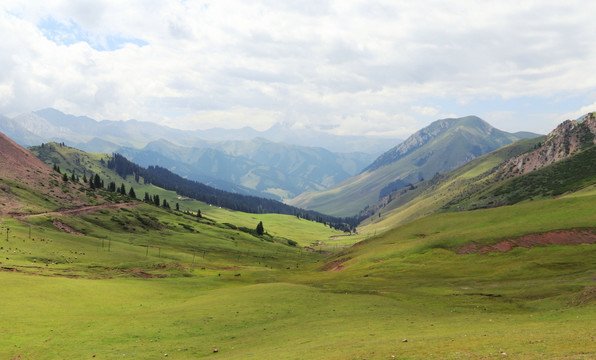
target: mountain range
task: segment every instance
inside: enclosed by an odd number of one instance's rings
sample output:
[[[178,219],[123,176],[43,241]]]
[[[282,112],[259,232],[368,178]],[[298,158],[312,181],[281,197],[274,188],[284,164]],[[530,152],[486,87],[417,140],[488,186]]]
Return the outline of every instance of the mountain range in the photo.
[[[391,192],[456,168],[477,157],[520,139],[539,136],[532,133],[510,133],[496,129],[475,115],[466,117],[437,120],[414,134],[403,142],[384,153],[357,175],[323,191],[304,193],[288,202],[293,205],[339,216],[347,216],[356,214],[365,207],[374,203]]]
[[[158,165],[190,179],[200,181],[223,190],[282,200],[296,196],[305,191],[323,189],[356,174],[380,153],[400,140],[392,139],[337,136],[323,132],[298,130],[279,124],[262,133],[251,128],[235,129],[217,129],[186,131],[135,120],[121,121],[97,121],[88,117],[68,115],[54,109],[45,109],[13,118],[3,117],[0,123],[0,130],[24,146],[53,141],[66,144],[86,151],[98,153],[122,153],[143,166]]]
[[[321,190],[346,179],[355,174],[374,159],[373,155],[362,153],[352,153],[348,154],[334,153],[325,149],[277,143],[261,138],[213,143],[206,147],[182,147],[165,140],[152,141],[141,149],[121,148],[116,151],[142,166],[159,165],[189,179],[196,180],[224,190],[279,199],[287,199],[309,190]]]
[[[1,115],[0,130],[22,146],[29,146],[51,141],[64,142],[81,149],[98,152],[111,152],[122,146],[141,148],[152,141],[164,139],[180,146],[191,147],[207,147],[209,143],[236,140],[244,141],[261,138],[274,142],[309,147],[322,147],[332,152],[343,153],[361,152],[377,155],[401,141],[400,139],[357,136],[340,136],[320,131],[293,128],[289,125],[279,123],[264,131],[260,131],[247,127],[236,129],[215,128],[204,130],[180,130],[146,121],[132,120],[119,121],[109,120],[98,121],[86,116],[73,116],[52,108],[48,108],[10,118]]]

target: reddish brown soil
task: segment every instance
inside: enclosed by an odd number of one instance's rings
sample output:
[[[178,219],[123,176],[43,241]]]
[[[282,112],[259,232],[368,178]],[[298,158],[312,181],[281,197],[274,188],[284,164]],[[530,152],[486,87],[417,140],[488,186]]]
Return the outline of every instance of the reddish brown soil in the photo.
[[[69,233],[71,234],[84,235],[66,224],[65,224],[58,220],[54,220],[53,223],[54,226],[63,232]]]
[[[120,203],[114,204],[108,203],[104,204],[96,205],[83,206],[71,209],[67,209],[58,211],[45,212],[33,214],[9,214],[13,216],[13,217],[21,219],[30,217],[41,216],[64,216],[81,215],[104,209],[113,210],[117,210],[123,208],[131,208],[137,206],[141,204],[140,202],[127,203]]]
[[[347,261],[351,259],[349,258],[345,258],[327,264],[322,268],[320,269],[323,271],[340,271],[344,269],[344,267],[342,264]]]
[[[462,247],[456,253],[463,254],[497,252],[505,252],[517,247],[531,248],[535,246],[562,245],[569,245],[592,244],[596,243],[596,234],[593,229],[573,229],[571,230],[563,230],[537,234],[530,234],[514,239],[510,239],[491,245],[470,244]]]
[[[17,183],[19,188],[25,189],[29,189],[37,193],[42,194],[48,198],[56,199],[56,202],[77,206],[84,205],[85,199],[83,195],[77,189],[80,185],[69,182],[65,183],[62,182],[61,176],[28,151],[0,132],[0,180],[6,180]],[[8,214],[10,212],[18,212],[24,205],[13,194],[10,184],[0,182],[0,212],[0,216]],[[59,186],[53,185],[50,180],[58,181]],[[64,191],[64,186],[67,191]]]

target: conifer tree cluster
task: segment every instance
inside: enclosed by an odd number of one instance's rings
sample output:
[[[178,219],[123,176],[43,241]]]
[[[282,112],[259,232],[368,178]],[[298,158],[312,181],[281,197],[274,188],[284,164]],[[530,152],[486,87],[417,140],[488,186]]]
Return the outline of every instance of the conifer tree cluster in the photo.
[[[360,220],[356,217],[340,218],[326,215],[313,211],[296,208],[275,200],[232,193],[214,188],[201,183],[183,178],[162,167],[152,166],[145,168],[131,162],[122,155],[115,153],[107,162],[107,166],[123,178],[133,174],[137,183],[141,178],[145,184],[152,184],[165,190],[176,191],[179,195],[195,199],[216,206],[249,213],[270,213],[289,214],[302,218],[323,223],[333,228],[347,232],[353,231]],[[155,201],[155,196],[146,195],[145,202],[163,206],[159,201]]]

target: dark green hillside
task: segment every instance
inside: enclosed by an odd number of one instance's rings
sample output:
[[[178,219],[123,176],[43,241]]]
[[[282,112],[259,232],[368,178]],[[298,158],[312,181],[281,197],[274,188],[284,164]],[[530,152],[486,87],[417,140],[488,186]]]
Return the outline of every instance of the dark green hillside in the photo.
[[[473,208],[502,205],[511,205],[523,201],[546,197],[558,196],[566,193],[578,191],[592,185],[596,184],[596,147],[592,147],[565,159],[529,173],[503,181],[475,194],[467,199],[449,204],[450,207],[457,206],[469,208]]]

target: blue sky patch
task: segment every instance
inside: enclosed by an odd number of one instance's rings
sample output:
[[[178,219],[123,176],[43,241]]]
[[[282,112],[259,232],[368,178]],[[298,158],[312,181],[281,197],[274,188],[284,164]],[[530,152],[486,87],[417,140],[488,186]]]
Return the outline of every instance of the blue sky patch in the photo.
[[[80,42],[86,42],[94,49],[100,51],[112,51],[120,49],[126,44],[133,44],[139,46],[144,46],[149,44],[145,41],[140,39],[128,38],[117,35],[107,35],[105,36],[91,33],[81,28],[79,24],[71,20],[67,23],[63,23],[58,21],[52,17],[46,17],[38,26],[45,37],[56,44],[68,46]]]

